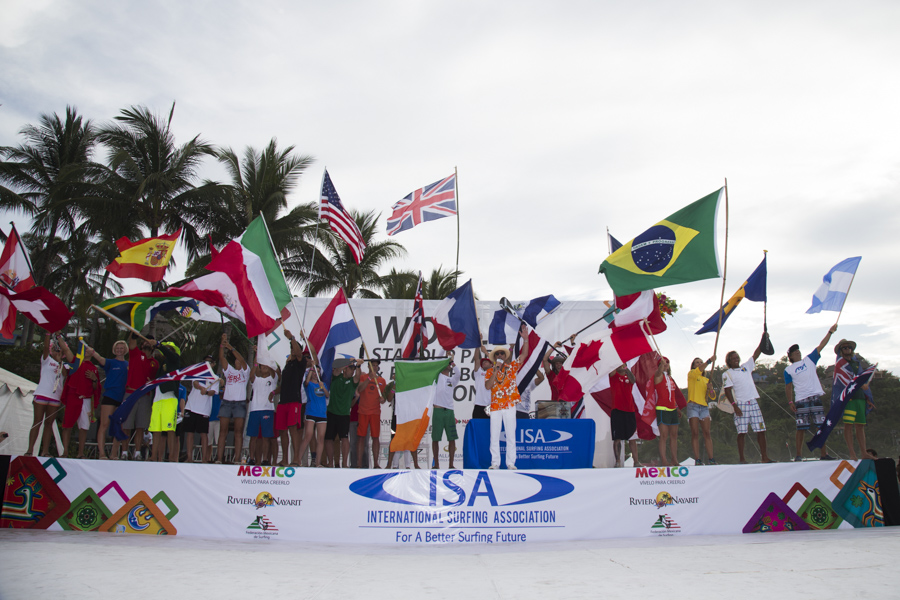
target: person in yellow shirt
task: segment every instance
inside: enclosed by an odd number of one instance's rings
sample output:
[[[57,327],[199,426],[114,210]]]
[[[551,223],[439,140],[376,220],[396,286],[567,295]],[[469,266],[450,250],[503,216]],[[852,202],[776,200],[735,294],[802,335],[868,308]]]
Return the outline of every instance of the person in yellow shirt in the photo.
[[[700,458],[700,432],[702,432],[707,453],[708,464],[713,465],[717,464],[714,458],[713,446],[710,431],[711,420],[708,405],[708,393],[710,389],[709,372],[703,370],[715,360],[716,356],[714,355],[704,363],[699,357],[692,360],[691,369],[688,375],[688,393],[687,414],[691,431],[693,456],[697,465],[703,464]]]

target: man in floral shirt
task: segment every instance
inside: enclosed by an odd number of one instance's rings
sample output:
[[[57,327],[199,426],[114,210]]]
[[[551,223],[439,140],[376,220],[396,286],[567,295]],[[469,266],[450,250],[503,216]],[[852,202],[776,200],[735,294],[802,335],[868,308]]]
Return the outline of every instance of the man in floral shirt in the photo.
[[[508,470],[515,470],[516,453],[515,442],[516,420],[516,405],[520,399],[517,387],[517,375],[521,365],[521,360],[511,360],[511,351],[503,347],[498,347],[491,352],[490,359],[493,365],[485,374],[485,386],[491,393],[490,430],[491,469],[497,469],[500,465],[500,440],[501,426],[506,430],[506,464]],[[519,356],[524,357],[528,356],[528,329],[524,322],[519,330],[524,343]]]

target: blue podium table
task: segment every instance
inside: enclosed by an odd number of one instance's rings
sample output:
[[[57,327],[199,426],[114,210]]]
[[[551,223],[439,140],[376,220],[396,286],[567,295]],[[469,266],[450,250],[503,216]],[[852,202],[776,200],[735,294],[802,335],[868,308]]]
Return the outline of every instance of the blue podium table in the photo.
[[[516,422],[515,440],[517,453],[516,466],[520,469],[561,469],[592,468],[596,433],[593,419],[523,419]],[[467,424],[464,436],[464,469],[487,469],[491,465],[490,446],[490,421],[486,419],[472,419]],[[501,468],[505,468],[506,432],[502,431],[500,444]]]

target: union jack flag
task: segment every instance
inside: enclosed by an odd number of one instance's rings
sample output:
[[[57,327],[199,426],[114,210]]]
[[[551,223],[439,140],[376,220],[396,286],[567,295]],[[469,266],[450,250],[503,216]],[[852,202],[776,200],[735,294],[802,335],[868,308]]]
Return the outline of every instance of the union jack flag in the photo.
[[[457,214],[456,199],[456,173],[444,179],[414,191],[392,206],[392,213],[387,222],[387,234],[392,235],[411,228],[424,222],[430,221]]]
[[[422,283],[422,275],[420,270],[414,301],[412,317],[401,343],[402,354],[402,358],[421,358],[427,346],[428,336],[423,306]]]
[[[353,217],[346,211],[326,170],[323,175],[319,211],[319,218],[327,221],[331,230],[347,243],[356,263],[360,265],[366,246],[361,233]]]
[[[177,381],[196,381],[209,384],[214,383],[218,378],[209,365],[204,362],[171,372],[151,381],[128,396],[116,410],[110,416],[109,433],[120,440],[127,440],[129,436],[124,433],[122,424],[129,415],[137,401],[143,396],[149,393],[162,383]]]

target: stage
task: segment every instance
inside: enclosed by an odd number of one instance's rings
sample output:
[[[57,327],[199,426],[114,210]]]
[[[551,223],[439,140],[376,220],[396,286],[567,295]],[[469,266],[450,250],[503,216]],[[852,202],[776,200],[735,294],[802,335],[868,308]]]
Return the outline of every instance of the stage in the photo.
[[[284,541],[345,544],[430,545],[484,545],[561,542],[598,539],[742,534],[759,535],[783,531],[882,527],[886,522],[873,461],[845,461],[627,469],[399,471],[155,463],[14,457],[9,465],[1,527],[110,533],[136,533],[226,539],[266,544]],[[897,496],[896,478],[882,489]]]

